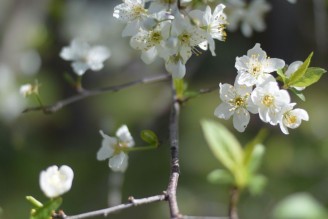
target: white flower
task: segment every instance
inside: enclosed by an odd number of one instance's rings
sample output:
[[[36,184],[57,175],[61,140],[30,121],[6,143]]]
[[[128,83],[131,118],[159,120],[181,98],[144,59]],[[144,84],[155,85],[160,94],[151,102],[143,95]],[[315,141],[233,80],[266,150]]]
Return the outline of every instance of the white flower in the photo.
[[[286,90],[280,90],[277,82],[269,82],[261,86],[256,87],[251,94],[251,98],[253,102],[258,108],[259,115],[261,120],[272,125],[276,125],[281,117],[283,108],[290,103],[290,96]]]
[[[232,31],[237,29],[241,22],[241,31],[244,36],[249,37],[253,34],[253,30],[260,32],[265,30],[266,26],[264,20],[264,16],[271,8],[270,4],[269,4],[264,0],[253,0],[248,4],[241,0],[233,0],[235,1],[230,1],[231,5],[231,10],[228,16],[228,24],[229,22],[228,29]]]
[[[235,83],[235,87],[229,84],[220,84],[220,97],[223,102],[215,109],[214,115],[219,118],[228,120],[233,115],[233,124],[234,128],[240,132],[244,131],[248,124],[250,119],[249,111],[253,113],[257,113],[257,109],[251,101],[250,96],[253,88],[249,87]]]
[[[92,71],[97,71],[103,68],[103,62],[110,57],[110,51],[106,47],[102,46],[96,46],[92,47],[86,42],[80,39],[73,39],[69,47],[64,47],[61,51],[59,56],[65,60],[73,61],[71,65],[75,73],[81,76],[89,69],[94,70]]]
[[[25,84],[21,86],[20,89],[20,94],[24,96],[25,97],[29,96],[29,95],[33,94],[34,91],[33,86],[34,85],[29,84]]]
[[[130,44],[133,48],[137,49],[142,51],[141,59],[147,64],[149,64],[154,61],[156,57],[162,53],[165,48],[165,40],[168,39],[169,33],[169,28],[170,26],[165,22],[161,22],[161,23],[157,25],[154,29],[150,30],[143,30],[141,29],[135,36],[131,37]]]
[[[172,74],[173,78],[179,78],[179,79],[183,78],[186,72],[186,67],[184,62],[181,57],[174,55],[170,57],[169,57],[167,61],[165,63],[165,67],[168,72]]]
[[[297,108],[298,109],[293,109],[293,108],[295,104],[288,104],[282,111],[282,116],[280,120],[279,121],[280,128],[283,133],[287,135],[288,134],[289,134],[288,128],[290,128],[294,129],[300,126],[302,121],[302,120],[306,121],[310,120],[309,119],[308,113],[305,110]]]
[[[140,27],[142,27],[142,23],[147,17],[148,16],[147,11],[144,6],[145,4],[145,0],[123,0],[123,3],[116,6],[114,9],[113,17],[117,18],[117,19],[126,23],[128,24],[126,26],[122,33],[122,37],[128,36],[132,36],[136,34],[139,30]]]
[[[279,69],[284,67],[285,63],[283,60],[275,58],[268,58],[266,52],[262,50],[258,42],[254,47],[247,52],[247,56],[237,57],[236,60],[235,66],[238,71],[238,84],[244,84],[247,86],[259,85],[266,81],[269,77],[273,77],[269,73],[273,72]]]
[[[292,77],[290,76],[297,71],[303,63],[302,61],[295,61],[289,65],[285,73],[286,77],[288,78]],[[291,86],[293,87],[297,90],[299,90],[300,91],[305,89],[305,87],[297,87]]]
[[[119,171],[123,172],[127,169],[128,163],[128,157],[126,149],[134,146],[134,141],[126,125],[122,125],[117,131],[116,133],[116,137],[111,137],[105,134],[101,130],[100,133],[103,138],[101,147],[97,153],[97,159],[100,160],[105,160],[109,158],[109,167],[114,171]]]
[[[65,193],[70,190],[72,183],[74,175],[73,170],[68,166],[65,165],[61,166],[58,170],[58,167],[54,165],[47,168],[47,170],[40,173],[40,176],[39,181],[41,189],[47,197],[52,198],[58,197],[59,196]]]
[[[198,46],[204,50],[207,50],[207,45],[209,45],[210,50],[213,56],[215,56],[215,43],[213,39],[218,39],[216,40],[224,41],[226,38],[225,26],[227,25],[226,16],[223,11],[226,5],[220,4],[215,7],[215,8],[212,15],[211,7],[207,6],[205,12],[198,10],[191,11],[189,14],[193,19],[197,19],[200,23],[199,26],[205,29],[207,38],[208,39],[200,44]]]
[[[297,0],[287,0],[288,2],[293,4],[297,3]]]

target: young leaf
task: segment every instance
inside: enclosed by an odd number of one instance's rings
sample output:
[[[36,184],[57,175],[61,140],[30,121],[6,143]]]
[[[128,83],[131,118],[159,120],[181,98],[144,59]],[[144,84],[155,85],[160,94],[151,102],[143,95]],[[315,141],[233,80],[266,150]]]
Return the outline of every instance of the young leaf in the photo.
[[[221,169],[218,169],[214,170],[208,174],[207,179],[210,183],[217,184],[234,184],[234,179],[230,172],[226,171],[228,170]]]
[[[58,197],[59,198],[52,199],[42,207],[40,208],[38,208],[31,214],[30,219],[46,219],[51,218],[52,213],[59,208],[62,202],[62,198]]]
[[[326,70],[321,68],[313,67],[309,67],[305,73],[302,78],[301,78],[296,82],[292,85],[295,87],[307,87],[318,81],[325,72],[326,74]]]
[[[265,152],[265,147],[261,144],[256,144],[253,150],[248,163],[247,164],[248,172],[251,174],[255,173],[260,166],[262,161],[263,156]]]
[[[261,175],[254,175],[253,177],[252,175],[249,184],[249,190],[252,195],[259,195],[263,190],[267,183],[267,178]]]
[[[28,201],[34,206],[32,207],[39,208],[43,207],[43,204],[39,201],[33,197],[31,196],[26,196],[27,201]]]
[[[306,72],[308,68],[311,61],[312,55],[313,57],[313,52],[310,53],[310,54],[304,62],[298,69],[298,70],[291,75],[288,81],[287,85],[290,86],[294,86],[298,81],[302,79],[302,78]]]
[[[284,85],[285,83],[286,85],[286,78],[287,80],[285,73],[284,75],[283,69],[279,69],[278,68],[277,73],[279,77],[279,80],[280,78]]]
[[[237,171],[237,167],[242,163],[243,155],[242,147],[238,141],[231,132],[219,123],[213,121],[207,120],[203,120],[201,123],[202,129],[206,140],[212,151],[218,160],[228,169],[235,175],[236,175],[235,171]]]
[[[187,85],[184,81],[183,79],[174,79],[174,86],[176,90],[176,94],[179,99],[183,99],[185,91],[186,91],[188,86]]]
[[[252,158],[254,150],[257,146],[259,144],[263,143],[264,139],[267,137],[268,133],[269,132],[265,129],[261,129],[254,139],[248,143],[246,145],[244,148],[244,163],[247,167],[248,166]]]
[[[302,95],[304,94],[300,92],[302,91],[299,91],[294,88],[289,88],[290,92],[291,91],[299,98],[303,101],[307,100],[306,99],[304,95]]]
[[[159,144],[158,138],[156,134],[153,131],[149,130],[144,130],[142,131],[141,132],[141,136],[142,140],[150,144],[151,145],[156,146],[156,148]]]

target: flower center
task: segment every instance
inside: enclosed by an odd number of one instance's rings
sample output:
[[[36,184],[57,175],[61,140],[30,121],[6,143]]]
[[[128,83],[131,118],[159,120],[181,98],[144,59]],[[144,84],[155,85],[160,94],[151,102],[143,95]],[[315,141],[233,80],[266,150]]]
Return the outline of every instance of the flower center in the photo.
[[[179,40],[184,44],[185,44],[189,45],[191,36],[189,35],[191,34],[185,33],[184,33],[179,36]]]
[[[146,14],[147,11],[143,6],[139,5],[135,5],[134,7],[133,5],[132,12],[134,17],[137,18],[141,16],[142,14]]]
[[[297,121],[297,117],[294,115],[289,114],[291,113],[286,113],[284,117],[284,121],[288,124],[290,125],[296,123]]]
[[[262,100],[262,104],[263,104],[267,107],[271,107],[269,106],[273,105],[274,101],[274,97],[270,95],[265,95]]]
[[[164,4],[171,4],[175,3],[176,0],[161,0],[161,3]]]
[[[238,97],[234,99],[234,104],[236,107],[240,107],[245,105],[245,101],[242,97]]]
[[[162,38],[162,37],[161,33],[157,31],[153,31],[152,33],[151,31],[150,37],[150,41],[155,44],[159,44],[161,42]]]

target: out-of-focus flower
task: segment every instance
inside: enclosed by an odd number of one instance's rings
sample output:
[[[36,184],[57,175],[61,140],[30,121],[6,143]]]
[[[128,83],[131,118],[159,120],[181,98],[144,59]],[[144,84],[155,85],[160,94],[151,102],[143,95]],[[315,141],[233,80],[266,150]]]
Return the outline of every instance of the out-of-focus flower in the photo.
[[[21,86],[20,89],[20,93],[25,97],[29,96],[29,95],[33,94],[33,86],[30,84],[25,84]]]
[[[266,52],[262,50],[258,42],[254,47],[247,52],[247,56],[237,57],[236,60],[235,66],[238,71],[238,84],[244,84],[247,86],[259,85],[266,81],[271,77],[274,77],[270,73],[275,71],[284,67],[285,63],[282,59],[273,58],[269,58],[266,53]]]
[[[242,34],[247,37],[252,36],[254,30],[260,32],[265,30],[266,26],[264,20],[264,16],[267,12],[271,10],[271,5],[265,1],[267,0],[253,0],[249,3],[245,3],[244,1],[240,0],[233,0],[229,1],[229,5],[228,22],[229,24],[227,28],[232,31],[237,30],[240,24]]]
[[[68,61],[72,61],[72,67],[75,73],[81,76],[89,69],[96,71],[100,70],[104,67],[103,62],[110,57],[110,51],[106,47],[102,46],[95,46],[91,47],[88,43],[81,39],[77,38],[73,39],[69,47],[64,47],[60,53],[60,57]]]
[[[100,160],[105,160],[109,158],[109,166],[113,171],[117,171],[124,172],[127,168],[128,164],[128,160],[127,149],[134,146],[134,141],[126,125],[122,125],[117,131],[116,133],[116,137],[111,137],[105,134],[100,129],[100,134],[101,134],[103,138],[101,147],[97,153],[97,159]]]
[[[54,165],[49,167],[48,167],[46,171],[42,171],[40,174],[40,178],[39,181],[41,189],[47,197],[52,198],[58,197],[63,194],[70,190],[71,188],[74,175],[73,170],[68,166],[65,165],[61,166],[58,170],[58,166]]]

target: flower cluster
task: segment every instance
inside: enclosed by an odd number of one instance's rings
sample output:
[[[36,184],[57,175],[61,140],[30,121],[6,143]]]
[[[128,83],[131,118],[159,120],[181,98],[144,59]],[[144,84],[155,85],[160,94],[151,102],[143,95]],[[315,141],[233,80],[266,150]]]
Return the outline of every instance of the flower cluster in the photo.
[[[123,172],[127,169],[128,163],[128,157],[127,153],[129,148],[133,147],[135,145],[134,140],[131,135],[126,125],[122,125],[117,131],[116,133],[116,137],[111,137],[105,134],[101,130],[100,133],[103,138],[101,147],[97,153],[97,159],[100,160],[105,160],[109,158],[109,162],[108,164],[110,168],[114,171],[119,171]]]
[[[249,123],[250,117],[250,113],[256,114],[258,113],[261,120],[272,125],[279,125],[284,134],[289,134],[288,128],[297,128],[301,124],[302,120],[308,121],[309,117],[307,111],[293,107],[297,104],[292,102],[289,93],[284,89],[280,89],[278,84],[272,73],[285,67],[285,62],[280,59],[268,57],[265,51],[261,49],[260,44],[257,43],[253,48],[248,51],[246,55],[236,58],[235,66],[237,70],[237,76],[234,85],[226,84],[220,84],[220,97],[222,102],[215,110],[214,115],[223,119],[228,119],[233,115],[233,125],[239,132],[243,132]],[[290,77],[301,66],[302,62],[298,61],[291,64],[284,73],[286,77]]]
[[[191,1],[181,1],[185,8],[182,13],[179,9],[182,5],[178,5],[180,1],[175,0],[123,0],[123,3],[115,6],[113,16],[126,24],[121,36],[126,36],[131,37],[130,44],[133,48],[141,51],[141,59],[147,64],[152,63],[156,57],[164,58],[166,70],[172,74],[174,78],[183,78],[186,72],[186,63],[193,53],[197,55],[201,53],[197,47],[203,50],[209,49],[214,56],[215,54],[215,46],[214,39],[224,41],[226,37],[225,28],[227,23],[225,14],[222,10],[226,7],[222,4],[217,5],[213,11],[208,5],[205,10],[187,10],[187,6],[184,5]]]

